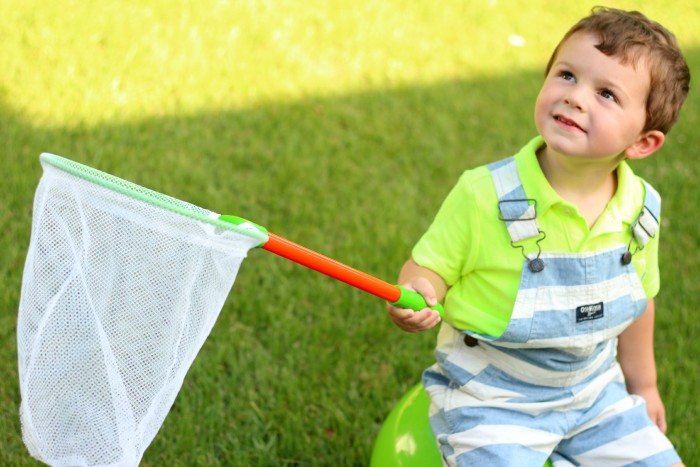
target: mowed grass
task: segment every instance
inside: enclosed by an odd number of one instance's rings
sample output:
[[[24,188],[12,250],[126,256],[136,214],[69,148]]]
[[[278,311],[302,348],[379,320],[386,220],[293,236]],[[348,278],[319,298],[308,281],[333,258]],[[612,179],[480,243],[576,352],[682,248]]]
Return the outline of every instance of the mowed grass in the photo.
[[[533,135],[532,107],[542,79],[542,69],[559,37],[595,3],[555,4],[543,0],[506,2],[312,1],[142,1],[0,0],[0,143],[2,147],[0,262],[0,459],[1,465],[32,465],[20,433],[15,330],[23,264],[30,233],[33,192],[41,173],[37,155],[44,151],[57,153],[209,209],[249,218],[273,232],[390,282],[462,170],[510,155]],[[217,323],[191,369],[169,416],[143,459],[143,465],[367,465],[380,424],[401,395],[419,380],[421,371],[431,363],[435,331],[409,336],[390,324],[380,300],[263,251],[250,252]],[[663,288],[657,300],[656,347],[660,388],[665,400],[671,438],[689,466],[700,458],[697,442],[700,327],[697,319],[700,234],[697,227],[700,96],[693,92],[662,153],[633,166],[664,195],[661,260]],[[695,76],[700,70],[700,8],[695,2],[623,2],[609,5],[640,9],[677,32]]]

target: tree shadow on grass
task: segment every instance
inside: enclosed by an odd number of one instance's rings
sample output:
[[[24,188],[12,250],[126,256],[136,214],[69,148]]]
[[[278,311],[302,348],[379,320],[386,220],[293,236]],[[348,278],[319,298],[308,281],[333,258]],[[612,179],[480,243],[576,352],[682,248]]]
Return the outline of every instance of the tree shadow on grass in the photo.
[[[0,101],[3,176],[0,187],[5,199],[0,215],[4,227],[0,237],[1,272],[6,291],[2,298],[2,366],[2,455],[8,464],[28,459],[19,434],[15,328],[24,257],[29,239],[33,193],[41,173],[37,155],[50,151],[212,210],[247,217],[274,232],[386,280],[391,280],[463,170],[512,154],[535,134],[531,111],[542,79],[540,72],[521,72],[506,76],[401,87],[234,110],[83,127],[38,128]],[[401,393],[417,381],[423,368],[430,363],[434,332],[411,337],[394,329],[382,312],[381,301],[266,253],[252,252],[239,275],[230,300],[186,380],[174,408],[144,458],[144,464],[289,464],[293,465],[366,464],[381,421]],[[661,302],[673,309],[697,309],[697,297],[687,296],[698,288],[682,274],[698,271],[698,254],[686,255],[699,242],[690,211],[699,194],[693,148],[697,147],[698,97],[693,93],[677,129],[672,132],[663,156],[634,165],[666,195],[665,211],[673,214],[664,236],[665,278],[671,290]],[[660,368],[662,382],[669,372],[693,367],[682,355],[697,354],[698,320],[680,330],[661,314],[657,338],[664,350],[679,355],[672,365]],[[666,401],[670,416],[687,417],[683,405],[694,403],[693,384],[674,382],[674,400]],[[683,432],[671,433],[688,459],[698,455]],[[697,66],[699,52],[691,51],[688,59]]]

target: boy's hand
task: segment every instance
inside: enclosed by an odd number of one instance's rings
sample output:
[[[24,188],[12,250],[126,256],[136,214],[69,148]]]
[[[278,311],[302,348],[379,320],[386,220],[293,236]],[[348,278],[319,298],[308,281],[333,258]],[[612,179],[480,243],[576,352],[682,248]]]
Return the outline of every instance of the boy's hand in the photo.
[[[641,396],[646,402],[647,408],[647,412],[652,421],[656,424],[663,433],[666,433],[667,429],[667,425],[664,406],[657,387],[654,386],[637,390],[630,390],[631,393]]]
[[[432,328],[440,322],[440,317],[437,311],[426,308],[420,311],[399,308],[387,303],[387,309],[390,317],[397,326],[404,331],[413,333],[427,330]],[[424,297],[429,306],[434,306],[438,303],[434,289],[430,282],[424,278],[416,278],[407,283],[401,285],[406,289],[417,292]]]

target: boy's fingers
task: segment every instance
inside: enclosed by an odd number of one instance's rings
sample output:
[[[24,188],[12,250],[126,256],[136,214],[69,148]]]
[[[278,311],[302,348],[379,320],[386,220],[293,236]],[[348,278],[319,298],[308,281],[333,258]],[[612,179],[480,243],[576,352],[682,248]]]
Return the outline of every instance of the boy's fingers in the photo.
[[[417,313],[420,315],[416,324],[417,330],[426,330],[431,328],[435,326],[439,321],[439,315],[437,312],[430,310],[425,310]]]
[[[401,316],[396,318],[400,320],[404,330],[416,332],[429,329],[435,326],[439,320],[439,315],[435,312],[431,310],[426,310],[415,312],[408,310],[403,310]]]
[[[666,433],[667,429],[667,425],[665,417],[665,415],[662,411],[657,417],[657,422],[656,420],[657,425],[662,432]]]
[[[418,313],[409,309],[405,309],[401,308],[391,307],[389,310],[389,314],[393,317],[403,322],[413,322],[417,319],[416,315]]]

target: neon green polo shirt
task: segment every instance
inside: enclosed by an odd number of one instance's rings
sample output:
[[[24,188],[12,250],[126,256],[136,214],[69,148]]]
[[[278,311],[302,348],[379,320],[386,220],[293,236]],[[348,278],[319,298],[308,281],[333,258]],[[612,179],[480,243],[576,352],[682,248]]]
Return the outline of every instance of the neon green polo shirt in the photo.
[[[502,334],[508,324],[518,289],[524,260],[520,248],[513,248],[505,224],[499,220],[498,199],[490,172],[485,165],[465,172],[445,199],[432,224],[413,249],[412,258],[417,264],[438,273],[449,286],[445,301],[445,320],[457,328],[495,336]],[[544,143],[541,137],[535,137],[515,157],[523,186],[527,197],[537,199],[537,215],[540,229],[546,233],[546,237],[540,244],[543,252],[572,253],[599,251],[617,245],[629,243],[632,237],[630,225],[637,217],[643,206],[644,188],[641,178],[636,177],[626,162],[622,162],[617,169],[618,186],[615,194],[593,227],[589,229],[586,221],[574,205],[562,199],[548,183],[538,163],[536,152]],[[654,297],[658,292],[660,284],[658,265],[658,234],[644,248],[633,256],[633,263],[648,298]],[[526,252],[537,252],[534,239],[525,242]],[[636,242],[632,242],[632,252],[636,247]]]

